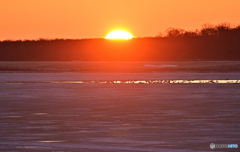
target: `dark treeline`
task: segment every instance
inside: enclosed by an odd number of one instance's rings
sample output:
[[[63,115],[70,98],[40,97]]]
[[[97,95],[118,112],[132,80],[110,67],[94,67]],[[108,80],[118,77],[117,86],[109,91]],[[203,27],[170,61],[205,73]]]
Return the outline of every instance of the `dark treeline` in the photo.
[[[219,25],[213,26],[205,24],[201,30],[191,31],[185,31],[181,29],[170,28],[166,31],[167,35],[163,37],[135,38],[126,41],[124,40],[107,40],[102,38],[96,39],[65,40],[64,39],[46,40],[42,39],[35,41],[25,40],[27,41],[4,41],[0,42],[0,60],[3,61],[69,61],[73,60],[92,61],[144,61],[183,60],[240,60],[240,26],[232,27],[230,24],[224,23]]]

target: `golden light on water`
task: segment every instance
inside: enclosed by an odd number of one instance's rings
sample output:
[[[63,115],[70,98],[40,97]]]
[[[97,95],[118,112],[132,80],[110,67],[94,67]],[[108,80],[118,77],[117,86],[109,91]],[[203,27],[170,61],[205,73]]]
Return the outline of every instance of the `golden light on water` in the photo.
[[[126,40],[134,38],[133,37],[131,34],[125,31],[124,31],[118,30],[120,31],[113,31],[108,34],[105,38],[106,39],[121,39]]]

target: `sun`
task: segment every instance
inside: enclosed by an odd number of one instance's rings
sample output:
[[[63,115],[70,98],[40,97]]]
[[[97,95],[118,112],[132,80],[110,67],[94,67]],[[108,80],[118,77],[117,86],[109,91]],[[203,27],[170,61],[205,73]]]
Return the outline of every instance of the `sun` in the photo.
[[[119,31],[113,31],[108,34],[105,38],[106,39],[123,39],[126,40],[134,38],[133,37],[131,34],[125,31],[117,30]]]

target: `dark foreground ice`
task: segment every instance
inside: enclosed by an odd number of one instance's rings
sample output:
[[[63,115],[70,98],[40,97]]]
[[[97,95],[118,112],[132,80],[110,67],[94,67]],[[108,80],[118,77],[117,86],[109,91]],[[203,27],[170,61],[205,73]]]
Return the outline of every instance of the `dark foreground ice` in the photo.
[[[171,79],[218,79],[222,80],[227,79],[239,79],[239,73],[223,73],[219,74],[203,73],[196,74],[186,73],[176,73],[122,74],[107,74],[57,73],[1,73],[0,78],[0,82],[10,81],[13,82],[26,81],[36,81],[37,83],[0,83],[0,151],[18,152],[25,151],[46,152],[50,151],[55,152],[81,151],[100,152],[116,152],[125,151],[142,152],[169,152],[174,151],[178,152],[223,151],[237,151],[240,149],[210,149],[210,143],[221,144],[240,144],[240,84],[101,84],[43,83],[39,83],[41,81],[56,81],[101,80],[124,80],[131,79],[140,80]]]

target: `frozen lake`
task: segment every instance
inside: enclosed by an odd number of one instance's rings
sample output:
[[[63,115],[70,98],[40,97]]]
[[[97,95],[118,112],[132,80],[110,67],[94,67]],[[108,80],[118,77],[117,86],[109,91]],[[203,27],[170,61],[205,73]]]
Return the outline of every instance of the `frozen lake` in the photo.
[[[214,151],[210,149],[210,143],[221,144],[240,144],[240,84],[225,83],[223,84],[205,83],[201,84],[142,84],[80,83],[49,83],[55,81],[76,81],[127,80],[237,80],[240,78],[240,73],[123,73],[81,73],[73,72],[51,73],[17,73],[13,72],[9,73],[0,73],[0,151],[34,151],[38,152],[59,151],[63,152],[74,151],[106,152],[119,151],[167,152],[187,152]],[[216,149],[219,151],[224,151],[229,150],[236,151],[239,149]]]

